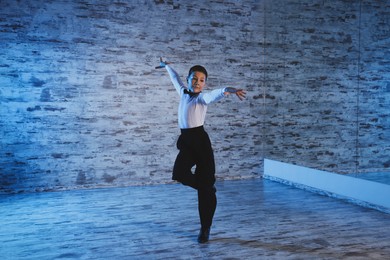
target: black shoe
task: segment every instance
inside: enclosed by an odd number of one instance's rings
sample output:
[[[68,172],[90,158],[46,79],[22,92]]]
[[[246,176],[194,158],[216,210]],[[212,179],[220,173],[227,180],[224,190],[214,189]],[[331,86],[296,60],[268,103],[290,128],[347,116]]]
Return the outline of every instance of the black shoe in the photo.
[[[198,238],[198,242],[201,243],[205,243],[209,241],[210,228],[202,229],[204,228],[202,228],[199,233]]]

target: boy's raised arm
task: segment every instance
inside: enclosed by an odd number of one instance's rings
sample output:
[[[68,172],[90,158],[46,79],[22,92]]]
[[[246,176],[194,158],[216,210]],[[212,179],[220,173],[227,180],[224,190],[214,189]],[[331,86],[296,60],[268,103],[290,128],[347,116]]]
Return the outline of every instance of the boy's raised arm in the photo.
[[[181,80],[180,77],[176,71],[169,66],[167,65],[172,63],[170,62],[163,61],[163,60],[160,56],[160,65],[157,67],[155,68],[165,68],[169,74],[171,80],[175,88],[179,94],[181,93],[181,89],[184,88],[185,88],[185,86]]]

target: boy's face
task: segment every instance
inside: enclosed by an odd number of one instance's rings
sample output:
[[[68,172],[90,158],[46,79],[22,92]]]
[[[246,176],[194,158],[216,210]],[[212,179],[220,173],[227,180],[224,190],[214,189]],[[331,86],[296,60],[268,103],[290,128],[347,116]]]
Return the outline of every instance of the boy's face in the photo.
[[[192,72],[188,78],[188,86],[189,90],[193,92],[193,93],[197,93],[201,92],[206,84],[206,77],[204,73],[198,71],[194,71],[193,74]]]

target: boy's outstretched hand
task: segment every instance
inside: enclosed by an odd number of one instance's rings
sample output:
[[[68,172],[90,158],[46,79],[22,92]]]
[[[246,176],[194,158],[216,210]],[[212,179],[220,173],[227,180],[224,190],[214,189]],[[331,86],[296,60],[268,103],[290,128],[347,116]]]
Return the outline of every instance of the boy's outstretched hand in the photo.
[[[163,61],[162,57],[160,57],[160,65],[156,67],[154,68],[156,69],[163,68],[167,65],[172,63],[170,62]]]
[[[242,90],[243,89],[238,89],[235,94],[237,95],[237,96],[241,101],[245,99],[246,97],[246,91]]]
[[[245,99],[246,97],[246,91],[245,91],[242,89],[238,89],[231,87],[227,87],[226,90],[225,94],[228,95],[233,93],[236,94],[236,95],[241,101]]]

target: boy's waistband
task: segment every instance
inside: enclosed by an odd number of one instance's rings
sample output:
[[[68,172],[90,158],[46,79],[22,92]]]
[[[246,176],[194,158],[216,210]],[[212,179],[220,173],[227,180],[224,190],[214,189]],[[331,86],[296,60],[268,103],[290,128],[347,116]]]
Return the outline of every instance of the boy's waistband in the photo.
[[[180,129],[182,134],[193,133],[195,133],[204,132],[204,128],[203,125],[201,126],[192,128]]]

